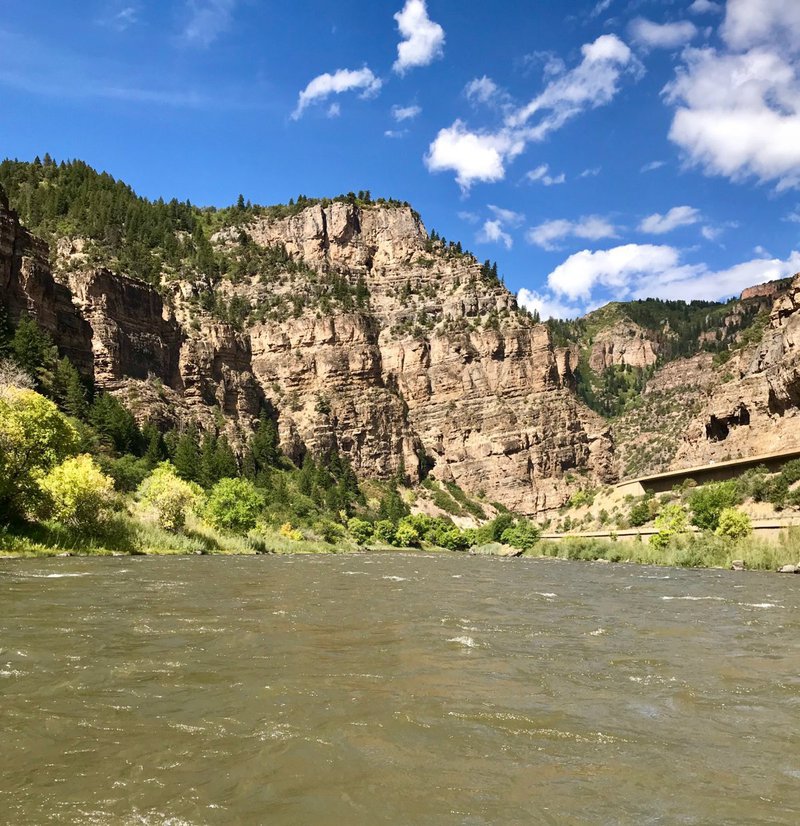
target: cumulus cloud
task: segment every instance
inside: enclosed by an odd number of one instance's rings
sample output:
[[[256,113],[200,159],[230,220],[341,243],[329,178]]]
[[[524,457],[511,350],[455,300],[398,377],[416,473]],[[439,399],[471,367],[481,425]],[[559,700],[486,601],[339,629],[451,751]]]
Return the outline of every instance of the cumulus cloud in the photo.
[[[695,25],[689,21],[683,21],[661,24],[640,17],[632,21],[629,28],[632,40],[638,45],[649,49],[658,48],[673,49],[681,47],[690,41],[696,36],[698,31]]]
[[[488,209],[494,214],[495,218],[499,220],[503,223],[514,227],[522,224],[526,217],[521,213],[489,204]]]
[[[565,319],[574,318],[584,313],[581,307],[564,303],[551,295],[547,295],[523,288],[517,293],[517,299],[520,305],[532,312],[538,312],[541,319],[546,320],[551,318],[558,319]]]
[[[394,71],[402,75],[411,68],[429,65],[435,59],[443,54],[445,35],[443,28],[429,18],[425,0],[406,0],[403,9],[394,15],[402,39],[398,46],[398,56],[393,66]]]
[[[668,299],[701,300],[715,300],[740,293],[746,287],[766,281],[789,276],[800,269],[800,253],[794,252],[785,260],[759,258],[744,262],[727,269],[715,271],[704,264],[687,264],[682,262],[680,251],[670,246],[628,244],[607,250],[593,251],[584,250],[573,255],[551,272],[547,281],[549,290],[556,296],[565,296],[572,301],[596,302],[599,290],[614,299],[634,299],[652,297]]]
[[[531,182],[540,182],[546,186],[551,186],[565,183],[566,179],[565,173],[560,173],[554,176],[549,173],[549,164],[543,164],[528,172],[525,177]],[[594,170],[586,170],[587,173],[591,173]],[[582,173],[581,177],[587,176]]]
[[[505,162],[521,153],[524,149],[526,142],[508,130],[501,130],[495,133],[477,133],[469,130],[463,121],[457,119],[450,128],[441,129],[429,148],[425,161],[427,168],[432,172],[451,170],[456,173],[456,180],[465,191],[477,181],[490,182],[501,180],[505,177]]]
[[[792,212],[787,215],[784,220],[788,222],[800,224],[800,206]]]
[[[476,238],[477,243],[502,243],[507,249],[511,249],[513,242],[512,236],[506,231],[506,227],[519,227],[526,220],[524,215],[512,210],[489,204],[488,208],[495,218],[485,221]]]
[[[640,232],[659,235],[668,233],[680,227],[696,224],[702,219],[697,209],[687,206],[679,206],[671,209],[664,215],[657,213],[648,216],[640,223],[639,228]]]
[[[416,118],[422,111],[421,107],[417,105],[412,105],[404,106],[396,105],[392,107],[391,114],[395,121],[400,122]]]
[[[548,221],[530,229],[526,234],[526,241],[549,251],[558,250],[560,242],[568,238],[578,238],[584,240],[598,240],[606,238],[615,238],[617,234],[616,227],[609,221],[601,216],[589,215],[572,222],[564,219]]]
[[[504,231],[502,221],[498,220],[487,220],[476,237],[477,243],[502,243],[508,250],[513,246],[513,240],[510,234]]]
[[[721,13],[722,9],[721,4],[712,0],[695,0],[689,8],[689,13],[696,14]]]
[[[725,48],[689,49],[675,79],[665,90],[666,100],[676,108],[668,137],[685,151],[687,162],[712,175],[724,176],[736,182],[753,177],[760,182],[774,182],[778,190],[800,186],[800,4],[794,0],[729,0],[721,32]]]
[[[498,94],[499,89],[495,82],[485,75],[483,77],[474,79],[467,84],[464,90],[466,97],[470,100],[482,103],[487,103]]]
[[[359,89],[363,90],[362,96],[369,96],[378,92],[382,85],[382,81],[374,75],[370,69],[365,67],[359,70],[352,70],[340,69],[332,74],[325,73],[316,77],[300,92],[297,105],[292,115],[292,119],[296,120],[300,118],[307,107],[315,102],[323,100],[332,95]]]
[[[617,95],[623,73],[641,68],[626,44],[614,35],[604,35],[582,47],[582,60],[576,67],[551,79],[540,94],[522,107],[505,106],[505,118],[502,126],[494,130],[475,131],[459,119],[450,127],[442,129],[430,146],[425,161],[431,172],[447,170],[455,171],[457,181],[465,191],[477,181],[494,182],[504,178],[506,164],[522,153],[529,142],[543,141],[547,136],[584,111],[607,104]],[[482,84],[472,94],[487,93],[489,86]]]
[[[744,50],[757,46],[780,43],[796,51],[800,48],[800,5],[794,0],[728,0],[725,19],[722,28],[723,37],[730,48],[738,50]]]

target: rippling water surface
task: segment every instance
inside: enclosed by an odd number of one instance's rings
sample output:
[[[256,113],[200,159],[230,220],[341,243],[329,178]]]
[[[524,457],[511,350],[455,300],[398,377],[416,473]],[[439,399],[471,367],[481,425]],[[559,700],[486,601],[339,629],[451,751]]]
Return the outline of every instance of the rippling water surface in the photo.
[[[800,824],[800,577],[521,560],[395,554],[315,557],[72,559],[0,562],[0,821],[12,824],[702,824]]]

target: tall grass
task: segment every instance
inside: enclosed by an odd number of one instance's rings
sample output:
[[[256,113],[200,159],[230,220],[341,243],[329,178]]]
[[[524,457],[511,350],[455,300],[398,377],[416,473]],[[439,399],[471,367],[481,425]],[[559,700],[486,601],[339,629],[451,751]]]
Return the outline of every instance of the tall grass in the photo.
[[[688,534],[677,536],[664,548],[655,547],[647,542],[631,541],[616,542],[592,538],[572,538],[557,542],[547,541],[539,543],[528,555],[541,555],[563,559],[592,561],[597,560],[677,567],[718,568],[730,568],[734,560],[742,560],[748,570],[776,570],[785,564],[796,564],[800,559],[800,529],[791,529],[782,533],[779,543],[771,543],[750,537],[734,541],[709,534]]]

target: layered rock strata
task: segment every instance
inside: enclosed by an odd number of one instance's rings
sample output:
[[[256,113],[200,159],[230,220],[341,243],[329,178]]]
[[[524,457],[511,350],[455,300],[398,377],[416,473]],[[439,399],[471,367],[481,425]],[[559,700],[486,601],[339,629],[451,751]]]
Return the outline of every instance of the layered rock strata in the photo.
[[[517,510],[532,514],[560,506],[577,485],[614,480],[613,449],[605,422],[576,400],[569,356],[555,354],[546,327],[534,323],[502,285],[488,278],[474,258],[431,242],[416,213],[406,207],[362,207],[336,202],[328,206],[314,205],[286,218],[253,217],[242,226],[220,232],[211,240],[219,253],[235,259],[243,235],[260,250],[281,249],[291,266],[213,285],[218,294],[249,306],[255,320],[239,331],[197,307],[203,276],[164,277],[159,290],[102,267],[90,267],[79,243],[64,243],[54,275],[46,246],[28,234],[9,210],[0,207],[0,294],[13,319],[25,311],[35,316],[67,354],[102,387],[123,396],[139,417],[179,426],[195,420],[204,429],[223,429],[241,446],[265,404],[276,412],[283,447],[294,458],[335,449],[350,459],[358,474],[386,478],[401,472],[416,481],[427,471]],[[357,306],[308,301],[288,313],[259,315],[259,310],[278,298],[290,302],[302,279],[364,287],[370,298]]]

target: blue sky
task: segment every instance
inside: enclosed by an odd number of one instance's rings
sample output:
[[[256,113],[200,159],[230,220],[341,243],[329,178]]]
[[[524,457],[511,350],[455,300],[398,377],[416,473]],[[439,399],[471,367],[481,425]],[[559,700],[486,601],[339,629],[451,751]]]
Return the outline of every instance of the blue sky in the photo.
[[[617,297],[721,298],[754,283],[800,271],[800,1],[792,0],[514,0],[495,4],[470,0],[294,0],[87,0],[79,4],[43,1],[7,4],[0,30],[0,155],[28,159],[49,151],[55,158],[80,158],[123,179],[141,194],[218,205],[232,203],[240,192],[258,203],[284,202],[300,193],[316,197],[359,189],[407,200],[421,212],[427,227],[498,263],[507,284],[527,306],[563,316],[579,313]]]

